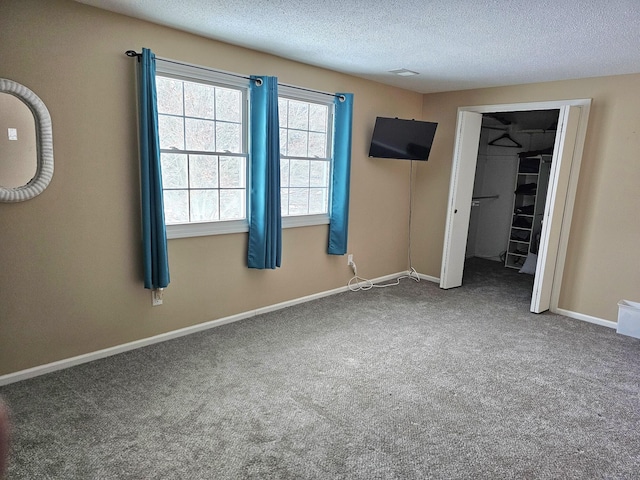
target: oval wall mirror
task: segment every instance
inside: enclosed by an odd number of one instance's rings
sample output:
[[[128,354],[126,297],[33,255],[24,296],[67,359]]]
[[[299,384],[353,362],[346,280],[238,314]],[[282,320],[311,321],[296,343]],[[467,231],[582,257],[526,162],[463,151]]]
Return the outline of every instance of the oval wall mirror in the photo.
[[[0,202],[16,202],[28,200],[40,194],[49,184],[53,175],[53,148],[51,118],[46,107],[40,98],[28,88],[12,80],[0,78]]]

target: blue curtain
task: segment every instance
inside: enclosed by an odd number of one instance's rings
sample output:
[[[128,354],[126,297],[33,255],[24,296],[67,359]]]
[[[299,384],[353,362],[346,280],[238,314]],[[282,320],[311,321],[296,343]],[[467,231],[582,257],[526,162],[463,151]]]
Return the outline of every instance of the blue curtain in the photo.
[[[144,280],[144,286],[148,289],[164,288],[170,283],[168,262],[166,232],[164,217],[162,183],[158,126],[157,99],[155,77],[156,70],[155,61],[155,56],[149,49],[143,48],[140,60],[139,83],[139,122],[142,228]]]
[[[282,240],[280,190],[280,157],[277,77],[252,76],[250,84],[250,181],[249,220],[248,263],[249,268],[266,269],[274,269],[281,266]]]
[[[350,174],[352,128],[353,94],[345,93],[337,93],[334,102],[334,140],[332,156],[333,160],[331,196],[329,211],[330,222],[329,231],[328,254],[343,255],[347,252]]]

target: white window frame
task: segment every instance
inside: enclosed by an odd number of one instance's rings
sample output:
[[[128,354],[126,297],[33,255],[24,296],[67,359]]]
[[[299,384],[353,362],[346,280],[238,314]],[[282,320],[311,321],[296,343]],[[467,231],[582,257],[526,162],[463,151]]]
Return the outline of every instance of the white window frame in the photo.
[[[242,90],[243,99],[242,103],[243,113],[243,145],[249,148],[249,80],[237,74],[212,71],[207,68],[192,64],[178,63],[160,59],[156,59],[156,75],[175,78],[182,81],[201,82],[223,87],[238,88]],[[174,239],[236,233],[245,233],[249,231],[248,218],[237,220],[225,220],[213,222],[200,222],[166,225],[167,239]],[[332,148],[333,144],[333,118],[334,112],[333,97],[327,94],[314,92],[299,88],[279,85],[278,90],[279,97],[285,97],[289,99],[324,104],[328,106],[327,154],[330,159],[330,179],[332,175],[333,167]],[[290,228],[330,224],[329,211],[325,214],[318,214],[287,216],[282,216],[282,228]],[[249,216],[250,194],[249,176],[251,160],[247,150],[246,207],[245,215]],[[331,187],[331,181],[329,179],[328,192],[329,198],[328,207],[330,207]]]
[[[178,80],[192,82],[200,82],[216,86],[239,89],[242,91],[242,113],[243,117],[242,132],[242,141],[246,151],[246,170],[249,171],[248,136],[248,124],[249,120],[248,99],[249,83],[248,79],[231,74],[218,73],[196,65],[182,64],[156,59],[156,76],[174,78]],[[248,196],[249,186],[247,173],[245,192],[245,218],[236,220],[223,220],[212,222],[198,222],[166,225],[167,238],[171,239],[223,234],[248,232],[248,221],[246,217],[248,213]]]
[[[328,192],[328,209],[330,208],[331,190],[332,186],[331,181],[333,170],[332,148],[333,144],[333,121],[334,111],[333,96],[325,93],[311,91],[295,87],[279,85],[278,90],[278,96],[292,100],[322,104],[328,106],[327,131],[327,154],[330,164]],[[283,228],[290,228],[306,226],[321,225],[330,223],[329,210],[327,213],[319,214],[297,215],[282,216],[282,224]]]

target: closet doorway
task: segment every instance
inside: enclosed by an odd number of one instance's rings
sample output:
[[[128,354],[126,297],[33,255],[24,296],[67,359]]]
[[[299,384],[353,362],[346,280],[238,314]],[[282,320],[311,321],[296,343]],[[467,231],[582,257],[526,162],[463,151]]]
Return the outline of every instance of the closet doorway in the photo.
[[[463,107],[458,110],[457,134],[453,161],[440,283],[441,288],[454,288],[462,285],[465,257],[469,240],[471,213],[473,199],[478,156],[484,116],[505,125],[513,118],[527,114],[532,118],[536,115],[543,117],[542,111],[556,111],[558,120],[550,161],[548,188],[545,197],[545,207],[541,217],[541,227],[530,311],[537,313],[550,309],[554,311],[557,306],[579,169],[586,130],[590,100],[570,100],[564,101],[470,107]],[[492,147],[499,145],[508,145],[525,150],[536,143],[531,141],[526,145],[511,135],[508,128],[491,136]],[[513,218],[502,220],[503,228],[508,228]],[[550,126],[539,128],[523,128],[523,130],[551,130]],[[480,206],[479,202],[493,200],[476,198],[474,205]],[[506,246],[505,252],[519,250],[514,247]],[[505,199],[513,207],[513,195]],[[512,166],[514,179],[519,166]],[[495,192],[490,195],[477,195],[475,197],[501,195]],[[485,126],[491,126],[487,121]]]
[[[541,229],[559,114],[559,109],[522,112],[509,112],[483,115],[477,159],[466,251],[467,262],[471,258],[485,259],[497,262],[506,268],[530,275],[534,275]]]

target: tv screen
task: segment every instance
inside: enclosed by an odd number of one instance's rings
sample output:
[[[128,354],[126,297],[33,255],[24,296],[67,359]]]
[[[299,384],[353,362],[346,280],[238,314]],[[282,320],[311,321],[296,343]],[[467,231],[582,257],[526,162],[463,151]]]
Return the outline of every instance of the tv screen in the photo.
[[[438,123],[394,118],[377,117],[372,137],[369,153],[369,157],[417,160],[428,160],[437,125]]]

